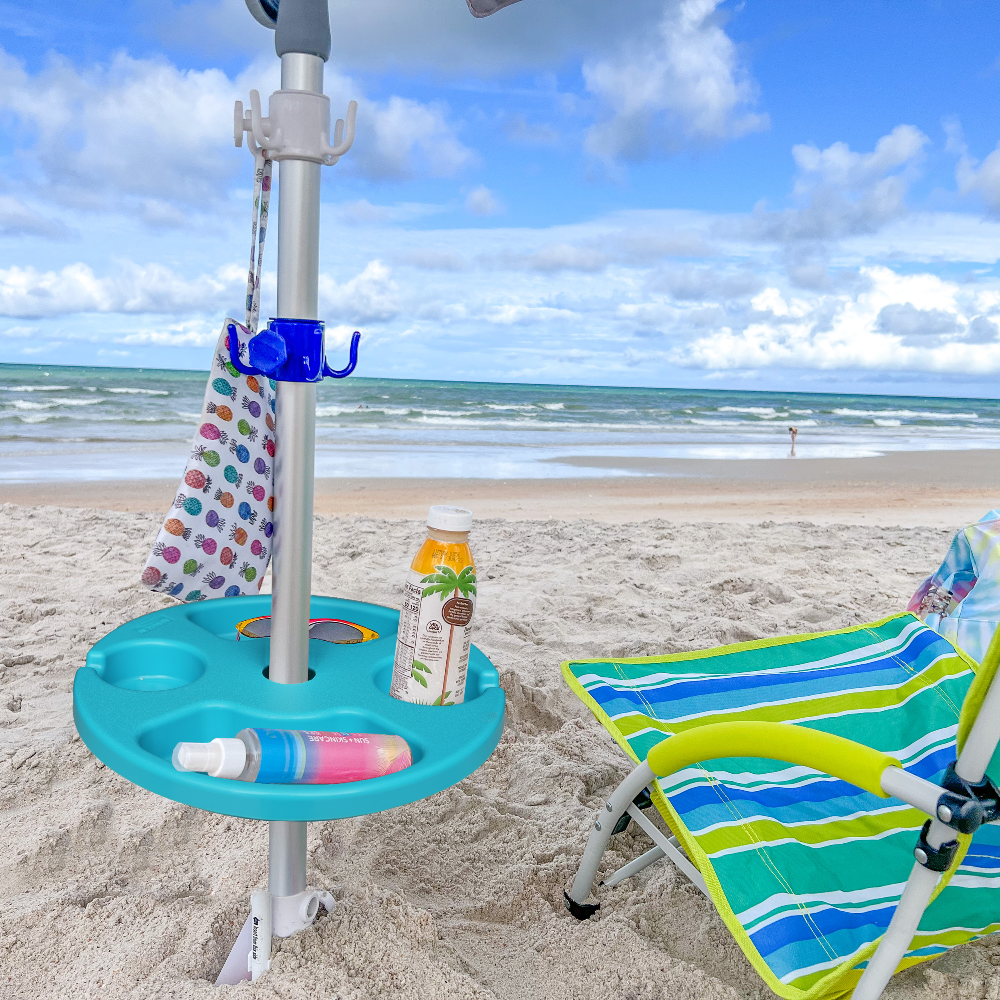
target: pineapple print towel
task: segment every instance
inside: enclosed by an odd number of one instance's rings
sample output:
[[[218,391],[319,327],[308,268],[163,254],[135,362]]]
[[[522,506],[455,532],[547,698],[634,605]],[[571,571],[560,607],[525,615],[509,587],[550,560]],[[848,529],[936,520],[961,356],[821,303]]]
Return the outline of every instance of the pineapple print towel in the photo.
[[[199,425],[181,484],[141,575],[143,585],[185,601],[258,593],[271,555],[273,529],[273,467],[276,444],[274,416],[276,384],[273,380],[241,375],[229,361],[227,326],[235,321],[227,319],[216,348],[215,367],[209,379]],[[249,338],[250,332],[240,324],[236,324],[241,341]]]

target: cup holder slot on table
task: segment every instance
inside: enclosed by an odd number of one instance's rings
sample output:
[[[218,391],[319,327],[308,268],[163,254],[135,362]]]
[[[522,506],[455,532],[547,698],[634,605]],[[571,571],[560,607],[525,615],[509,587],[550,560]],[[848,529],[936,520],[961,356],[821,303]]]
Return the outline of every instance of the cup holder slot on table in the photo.
[[[103,663],[94,663],[95,670],[104,682],[119,688],[137,691],[164,691],[185,686],[199,679],[205,672],[207,663],[203,654],[192,646],[175,644],[163,639],[152,639],[132,643],[112,649],[102,657]]]

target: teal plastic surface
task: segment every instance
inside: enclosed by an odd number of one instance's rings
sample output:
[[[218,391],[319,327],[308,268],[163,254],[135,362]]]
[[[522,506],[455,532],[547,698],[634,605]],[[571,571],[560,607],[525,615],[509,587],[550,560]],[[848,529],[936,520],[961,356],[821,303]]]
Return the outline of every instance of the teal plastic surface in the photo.
[[[375,641],[346,645],[310,640],[310,681],[294,685],[274,684],[263,675],[269,659],[270,639],[236,639],[236,622],[270,612],[270,595],[218,599],[159,610],[118,627],[94,645],[74,681],[74,719],[85,744],[101,761],[128,780],[167,798],[216,813],[265,820],[313,821],[368,814],[421,799],[450,786],[473,772],[490,757],[502,734],[505,700],[496,669],[474,645],[471,650],[465,703],[445,708],[404,703],[389,696],[399,612],[377,605],[313,596],[310,616],[348,619],[380,633]],[[234,736],[245,727],[398,734],[407,740],[415,757],[412,767],[379,778],[333,785],[257,784],[174,770],[170,757],[175,743]]]

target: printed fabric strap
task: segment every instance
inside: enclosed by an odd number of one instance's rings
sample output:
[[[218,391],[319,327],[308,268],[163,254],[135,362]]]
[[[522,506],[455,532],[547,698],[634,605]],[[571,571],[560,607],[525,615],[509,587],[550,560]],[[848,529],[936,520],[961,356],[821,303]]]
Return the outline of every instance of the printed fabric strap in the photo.
[[[251,246],[246,303],[246,327],[252,337],[256,333],[259,319],[260,286],[271,191],[272,161],[259,155],[255,160],[255,173]]]

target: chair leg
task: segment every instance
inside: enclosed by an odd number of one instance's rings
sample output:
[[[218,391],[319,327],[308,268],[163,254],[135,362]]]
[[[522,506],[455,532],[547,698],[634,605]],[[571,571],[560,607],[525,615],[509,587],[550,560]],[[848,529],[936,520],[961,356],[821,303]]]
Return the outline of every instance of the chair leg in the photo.
[[[660,846],[655,846],[644,854],[623,866],[601,882],[601,886],[605,888],[612,888],[620,882],[637,874],[645,868],[666,856],[665,852]]]
[[[706,897],[710,897],[704,878],[693,863],[681,852],[678,842],[675,837],[667,837],[638,809],[633,805],[627,810],[631,816],[657,846],[674,864]]]
[[[852,996],[852,1000],[876,1000],[881,996],[910,945],[940,877],[939,873],[930,871],[919,864],[915,864],[891,922],[875,953],[869,961]],[[950,838],[952,832],[943,824],[935,823],[947,832],[943,840]]]
[[[570,913],[578,919],[586,919],[599,909],[599,903],[588,904],[584,901],[590,896],[600,863],[616,824],[632,803],[633,799],[656,778],[647,762],[642,762],[628,775],[607,800],[592,829],[575,879],[569,892],[564,892],[565,904]]]

